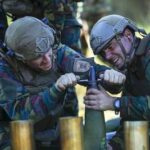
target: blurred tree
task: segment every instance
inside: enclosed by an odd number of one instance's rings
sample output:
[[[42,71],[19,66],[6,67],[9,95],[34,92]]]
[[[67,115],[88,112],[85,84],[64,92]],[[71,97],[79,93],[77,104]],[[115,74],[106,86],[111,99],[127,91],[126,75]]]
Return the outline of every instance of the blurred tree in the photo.
[[[121,0],[117,1],[119,0],[109,0],[110,4],[112,7],[112,12],[110,13],[116,13],[122,15],[123,15],[132,19],[140,24],[150,24],[150,18],[149,14],[150,10],[150,4],[149,0]]]
[[[84,20],[86,20],[89,26],[89,29],[91,29],[91,28],[96,21],[103,16],[107,14],[108,14],[108,13],[110,10],[110,6],[107,2],[107,0],[86,0],[83,5],[83,11],[81,15],[81,18]]]
[[[81,15],[80,17],[82,21],[82,26],[83,26],[81,34],[81,40],[82,46],[84,50],[83,54],[84,53],[86,56],[87,51],[85,50],[90,49],[89,38],[89,33],[92,27],[98,19],[99,19],[103,16],[107,14],[110,10],[110,6],[107,2],[107,0],[87,0],[83,3]]]

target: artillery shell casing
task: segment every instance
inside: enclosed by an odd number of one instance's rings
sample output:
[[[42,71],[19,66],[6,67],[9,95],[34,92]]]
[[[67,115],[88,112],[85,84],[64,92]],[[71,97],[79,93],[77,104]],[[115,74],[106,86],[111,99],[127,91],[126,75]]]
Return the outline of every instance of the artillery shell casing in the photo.
[[[33,137],[33,126],[31,121],[27,120],[23,121],[13,121],[10,123],[11,129],[11,142],[12,150],[33,150],[35,149],[35,145]]]
[[[148,126],[148,122],[146,121],[126,121],[124,124],[124,132],[125,146],[125,150],[149,150],[149,137],[148,132],[149,134]]]
[[[62,150],[83,150],[84,143],[83,142],[83,121],[82,117],[61,117],[59,121],[60,125],[60,129],[61,143]]]

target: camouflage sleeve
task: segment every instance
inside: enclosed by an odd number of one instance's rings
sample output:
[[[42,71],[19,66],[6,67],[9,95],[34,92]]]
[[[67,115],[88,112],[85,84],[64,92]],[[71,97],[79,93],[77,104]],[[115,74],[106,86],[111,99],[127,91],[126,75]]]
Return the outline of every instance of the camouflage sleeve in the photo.
[[[125,96],[121,98],[121,109],[120,113],[121,117],[135,120],[149,120],[150,118],[150,96],[140,96],[136,97],[132,96]]]
[[[141,93],[141,96],[125,96],[121,98],[121,117],[137,120],[136,119],[140,120],[138,119],[145,120],[149,120],[150,118],[150,88],[149,90],[150,84],[150,59],[144,59],[147,61],[145,69],[146,80],[145,83],[146,85],[144,90],[146,90],[147,94],[146,93],[144,97]]]
[[[77,4],[74,0],[54,0],[48,1],[50,0],[45,0],[43,1],[42,2],[42,3],[45,9],[44,10],[45,15],[55,26],[58,30],[63,30],[64,26],[64,25],[68,19],[68,17],[70,18],[71,16],[71,19],[75,19],[76,18]]]
[[[57,52],[57,62],[56,60],[58,67],[59,67],[61,71],[66,72],[72,72],[72,69],[75,57],[76,58],[83,58],[83,56],[72,49],[65,45],[60,45],[60,47]]]
[[[13,73],[10,72],[8,73],[9,68],[7,68],[3,66],[0,65],[0,107],[5,110],[10,119],[32,119],[35,121],[37,121],[43,118],[48,115],[51,110],[54,109],[57,104],[64,96],[65,93],[61,93],[56,89],[54,85],[49,89],[43,91],[37,94],[31,95],[28,93],[24,86],[13,79],[12,76]]]
[[[85,70],[88,70],[90,68],[90,64],[91,65],[95,66],[95,71],[96,69],[97,74],[102,73],[107,69],[109,69],[109,68],[95,63],[93,58],[87,58],[81,54],[77,52],[69,47],[65,45],[61,45],[57,52],[57,64],[60,69],[64,72],[71,72],[73,71],[73,67],[72,69],[73,66],[75,70],[79,69],[79,66],[81,70],[84,74],[84,70],[82,70],[85,66]],[[76,67],[75,69],[75,65],[78,65],[77,69]],[[87,64],[85,63],[82,62],[87,62]]]

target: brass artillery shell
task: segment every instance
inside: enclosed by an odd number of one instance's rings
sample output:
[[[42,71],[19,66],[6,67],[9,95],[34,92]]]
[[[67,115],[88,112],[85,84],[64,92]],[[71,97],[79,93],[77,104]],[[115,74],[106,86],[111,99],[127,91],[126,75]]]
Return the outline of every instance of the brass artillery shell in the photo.
[[[62,119],[61,117],[59,121],[60,123],[60,128],[61,144],[62,150],[83,150],[84,143],[83,142],[83,121],[82,117],[62,117]]]
[[[35,148],[33,137],[33,126],[31,121],[27,120],[23,121],[12,121],[10,125],[11,127],[11,142],[12,150],[34,150]]]
[[[149,150],[149,140],[148,131],[149,133],[148,128],[148,122],[146,121],[126,121],[124,124],[124,128],[125,150]]]

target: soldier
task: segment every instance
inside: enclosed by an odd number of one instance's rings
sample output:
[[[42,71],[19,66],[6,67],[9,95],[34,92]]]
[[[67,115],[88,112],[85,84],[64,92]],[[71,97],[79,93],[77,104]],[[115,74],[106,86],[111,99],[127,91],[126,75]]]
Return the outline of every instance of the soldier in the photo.
[[[47,149],[55,150],[60,149],[58,129],[57,121],[60,116],[77,116],[78,112],[78,104],[74,86],[77,82],[78,78],[74,73],[69,73],[72,71],[80,73],[86,73],[90,66],[81,55],[70,48],[60,43],[56,37],[55,30],[51,28],[38,19],[29,16],[18,19],[11,24],[6,31],[5,38],[5,42],[8,50],[7,53],[0,52],[0,101],[0,106],[1,110],[0,117],[1,122],[0,125],[0,149],[10,149],[9,129],[8,126],[10,120],[25,120],[32,119],[34,122],[35,134],[35,138],[37,142],[37,149],[44,149],[44,147],[48,147]],[[100,72],[102,72],[106,81],[113,83],[124,82],[125,76],[116,71],[104,68],[100,66]]]
[[[120,150],[124,149],[123,128],[123,122],[131,120],[145,120],[150,121],[150,108],[149,104],[150,96],[150,44],[149,46],[150,38],[150,34],[146,35],[145,32],[137,27],[134,22],[125,17],[118,15],[109,15],[100,19],[93,27],[91,33],[91,40],[90,40],[93,51],[95,55],[99,55],[106,61],[110,63],[119,70],[126,73],[127,80],[126,81],[123,89],[122,96],[119,98],[108,95],[104,90],[100,90],[102,91],[92,89],[88,90],[87,94],[84,99],[85,105],[86,107],[98,110],[113,110],[117,113],[120,112],[121,119],[121,123],[117,132],[115,136],[111,139],[109,143],[113,150]],[[136,36],[136,32],[138,32],[145,37],[142,38]]]
[[[54,1],[48,0],[3,0],[3,7],[5,11],[12,14],[12,16],[13,20],[25,16],[33,16],[44,21],[46,23],[50,25],[51,24],[54,26],[59,33],[61,37],[61,41],[62,43],[67,45],[72,48],[81,53],[80,40],[80,33],[81,25],[77,20],[76,16],[77,6],[77,1],[73,0],[69,1],[61,0],[52,0]]]

